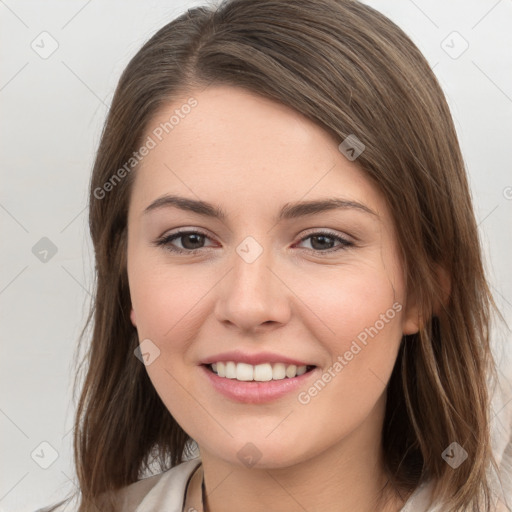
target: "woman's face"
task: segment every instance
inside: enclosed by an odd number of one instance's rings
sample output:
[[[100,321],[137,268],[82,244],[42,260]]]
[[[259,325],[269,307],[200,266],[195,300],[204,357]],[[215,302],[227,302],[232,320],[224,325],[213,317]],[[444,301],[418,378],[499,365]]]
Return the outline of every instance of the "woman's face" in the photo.
[[[168,410],[204,453],[238,466],[257,463],[258,467],[283,467],[293,465],[340,445],[358,431],[370,432],[376,440],[382,427],[386,385],[394,365],[402,334],[416,332],[416,312],[406,305],[403,272],[391,216],[380,192],[338,148],[338,144],[325,131],[292,109],[237,88],[214,85],[180,99],[159,112],[146,133],[148,151],[136,171],[128,216],[128,273],[132,305],[131,320],[136,326],[149,377]],[[314,203],[328,200],[340,201],[334,209]],[[215,374],[206,363],[229,363],[216,365],[217,373],[228,372],[226,378]],[[166,195],[181,198],[182,203],[162,201]],[[190,233],[169,239],[177,230]],[[157,243],[167,237],[166,245]]]

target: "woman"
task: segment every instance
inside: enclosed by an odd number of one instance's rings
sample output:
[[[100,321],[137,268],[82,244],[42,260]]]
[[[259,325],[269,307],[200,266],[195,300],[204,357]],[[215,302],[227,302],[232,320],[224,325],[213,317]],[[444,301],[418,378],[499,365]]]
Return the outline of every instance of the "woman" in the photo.
[[[213,8],[193,8],[156,33],[132,59],[120,79],[101,140],[91,181],[90,228],[95,250],[97,278],[91,347],[86,363],[88,369],[76,417],[75,456],[81,494],[78,511],[293,511],[483,511],[498,510],[498,465],[493,456],[489,434],[490,385],[496,373],[489,345],[490,314],[494,306],[483,270],[475,220],[463,162],[450,113],[439,84],[419,50],[395,24],[368,6],[349,0],[294,1],[232,0]],[[140,480],[156,462],[159,474]]]

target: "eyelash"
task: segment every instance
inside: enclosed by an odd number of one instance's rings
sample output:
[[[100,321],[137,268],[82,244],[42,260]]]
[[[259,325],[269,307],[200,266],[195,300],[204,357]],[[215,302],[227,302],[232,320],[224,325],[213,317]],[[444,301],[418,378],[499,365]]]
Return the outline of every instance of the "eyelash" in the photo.
[[[163,237],[155,241],[155,245],[159,247],[162,246],[167,250],[174,253],[181,254],[194,255],[204,250],[206,248],[190,249],[182,249],[171,245],[171,242],[186,235],[195,234],[204,236],[209,238],[206,234],[200,231],[192,230],[183,230]],[[344,238],[327,231],[320,231],[309,234],[301,239],[299,242],[302,242],[310,238],[320,236],[325,236],[341,243],[338,247],[325,250],[305,249],[320,255],[327,253],[332,253],[354,246],[354,243]]]

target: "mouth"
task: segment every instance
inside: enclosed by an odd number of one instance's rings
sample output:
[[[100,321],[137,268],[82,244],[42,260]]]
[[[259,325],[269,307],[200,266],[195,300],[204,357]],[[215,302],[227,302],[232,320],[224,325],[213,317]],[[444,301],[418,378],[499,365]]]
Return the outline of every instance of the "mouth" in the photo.
[[[219,362],[203,365],[207,370],[221,378],[234,380],[242,382],[266,382],[292,379],[312,371],[317,367],[313,365],[304,365],[298,366],[293,364],[279,363],[265,363],[254,365],[241,362],[227,361],[219,361]]]
[[[262,404],[274,402],[279,399],[285,399],[299,392],[302,387],[307,386],[318,376],[321,370],[318,366],[306,365],[299,366],[281,363],[264,363],[256,365],[226,361],[228,362],[204,363],[199,366],[211,388],[232,401],[243,404]]]

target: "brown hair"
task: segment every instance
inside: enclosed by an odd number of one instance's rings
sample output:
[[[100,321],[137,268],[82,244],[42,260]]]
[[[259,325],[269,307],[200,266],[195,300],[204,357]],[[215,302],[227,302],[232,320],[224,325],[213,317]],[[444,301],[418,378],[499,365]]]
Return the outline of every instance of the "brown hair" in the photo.
[[[488,468],[494,464],[490,445],[487,377],[496,375],[489,344],[490,317],[494,305],[484,273],[479,240],[463,161],[453,123],[443,92],[423,55],[399,27],[374,9],[352,0],[231,0],[214,7],[194,7],[158,31],[131,60],[120,79],[102,135],[90,186],[90,230],[96,257],[96,285],[94,302],[87,324],[93,321],[91,346],[83,361],[87,370],[76,414],[74,448],[81,498],[78,512],[95,511],[103,495],[139,480],[154,461],[164,470],[183,461],[191,440],[173,418],[153,388],[145,368],[133,354],[139,340],[129,318],[131,305],[126,266],[127,212],[134,169],[100,200],[97,193],[129,159],[141,144],[149,124],[159,109],[177,97],[214,83],[238,86],[291,107],[324,128],[339,143],[352,133],[367,147],[356,161],[364,173],[380,188],[394,218],[408,289],[414,289],[425,322],[417,335],[404,336],[388,387],[387,406],[382,440],[387,470],[394,488],[412,490],[423,480],[434,479],[436,496],[444,500],[443,512],[492,510]],[[440,455],[454,441],[468,452],[468,459],[454,471]],[[438,270],[442,268],[450,278],[450,297],[442,297]],[[102,512],[114,505],[104,502]]]

